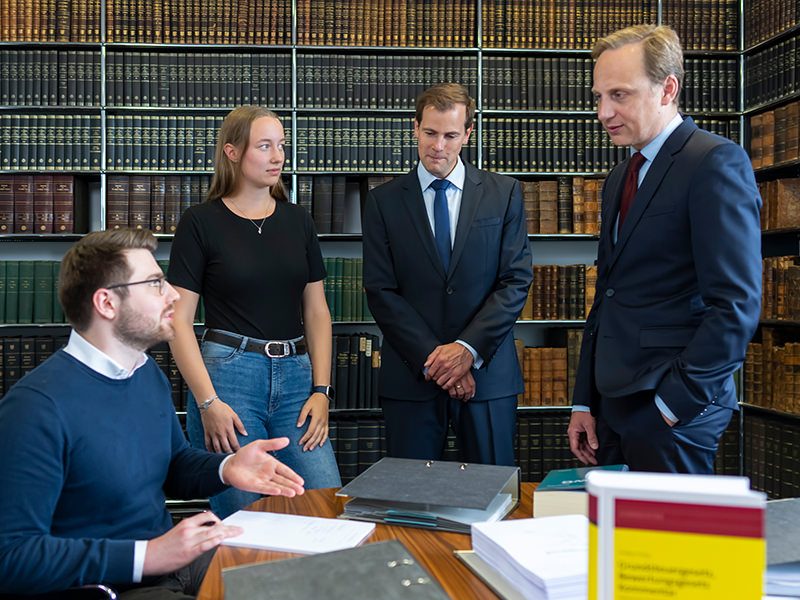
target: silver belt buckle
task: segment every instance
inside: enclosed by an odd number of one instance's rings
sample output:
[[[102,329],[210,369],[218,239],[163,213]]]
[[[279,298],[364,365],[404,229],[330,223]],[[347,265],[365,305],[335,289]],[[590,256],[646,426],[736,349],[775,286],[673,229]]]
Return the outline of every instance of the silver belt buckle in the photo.
[[[282,342],[272,341],[265,344],[264,351],[267,356],[271,358],[282,358],[290,355],[291,351],[290,343],[286,342]],[[274,352],[270,347],[276,347],[280,350]]]

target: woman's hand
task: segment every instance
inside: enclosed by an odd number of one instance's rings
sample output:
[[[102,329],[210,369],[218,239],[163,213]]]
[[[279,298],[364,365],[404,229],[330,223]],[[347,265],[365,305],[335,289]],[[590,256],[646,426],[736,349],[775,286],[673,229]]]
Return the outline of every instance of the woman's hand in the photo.
[[[245,436],[249,435],[242,422],[234,410],[221,399],[217,399],[209,405],[205,411],[200,411],[202,421],[204,429],[206,447],[209,451],[229,453],[239,450],[240,446],[236,435],[236,431]]]
[[[315,391],[308,399],[301,410],[298,420],[297,427],[302,427],[310,416],[310,421],[308,425],[308,429],[300,439],[298,443],[303,446],[303,451],[309,451],[319,446],[323,445],[328,436],[329,398],[324,394]]]

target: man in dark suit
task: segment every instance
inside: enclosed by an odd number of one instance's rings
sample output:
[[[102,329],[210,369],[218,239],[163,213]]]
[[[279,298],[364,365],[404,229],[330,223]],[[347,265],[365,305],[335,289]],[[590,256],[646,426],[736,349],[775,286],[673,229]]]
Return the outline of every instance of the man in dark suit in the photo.
[[[728,140],[702,130],[678,113],[678,97],[683,78],[682,53],[677,34],[666,26],[639,25],[612,33],[595,44],[594,92],[598,116],[614,144],[630,146],[635,153],[609,173],[604,188],[596,296],[585,327],[568,434],[572,452],[585,464],[627,463],[634,470],[711,474],[719,440],[738,405],[733,375],[743,362],[747,345],[757,325],[760,309],[761,273],[759,212],[761,203],[748,157],[741,147]]]
[[[384,336],[379,392],[386,422],[388,454],[396,457],[441,459],[449,423],[453,423],[463,461],[514,465],[516,395],[524,389],[511,331],[526,299],[532,272],[520,186],[514,179],[481,171],[461,160],[459,154],[473,130],[475,104],[462,85],[440,84],[425,91],[417,98],[414,134],[418,141],[419,164],[413,171],[373,190],[368,196],[364,219],[364,283],[370,308]]]

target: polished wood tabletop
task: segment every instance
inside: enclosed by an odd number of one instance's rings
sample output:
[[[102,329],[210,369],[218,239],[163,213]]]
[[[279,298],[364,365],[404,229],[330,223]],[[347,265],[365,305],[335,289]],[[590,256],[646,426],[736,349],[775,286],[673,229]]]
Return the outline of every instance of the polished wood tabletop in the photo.
[[[452,599],[497,599],[496,595],[452,553],[456,550],[471,550],[471,535],[406,527],[377,524],[375,530],[365,543],[393,540],[400,540],[426,569],[437,579]],[[343,512],[344,499],[335,496],[336,488],[310,490],[294,498],[270,497],[257,501],[248,509],[287,514],[335,518]],[[198,600],[221,600],[224,596],[221,569],[245,564],[296,557],[301,555],[288,553],[226,546],[221,546],[213,558],[198,596]],[[532,516],[532,494],[535,484],[522,483],[519,506],[508,518],[527,518]]]

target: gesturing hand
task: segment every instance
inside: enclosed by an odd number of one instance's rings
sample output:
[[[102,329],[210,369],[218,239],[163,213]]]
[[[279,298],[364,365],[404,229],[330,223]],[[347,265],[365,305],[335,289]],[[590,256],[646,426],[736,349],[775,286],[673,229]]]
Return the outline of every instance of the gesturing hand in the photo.
[[[287,437],[279,438],[255,441],[241,448],[225,463],[222,474],[224,482],[242,490],[268,495],[280,495],[290,497],[304,493],[304,480],[290,468],[268,453],[286,447],[290,441]]]

